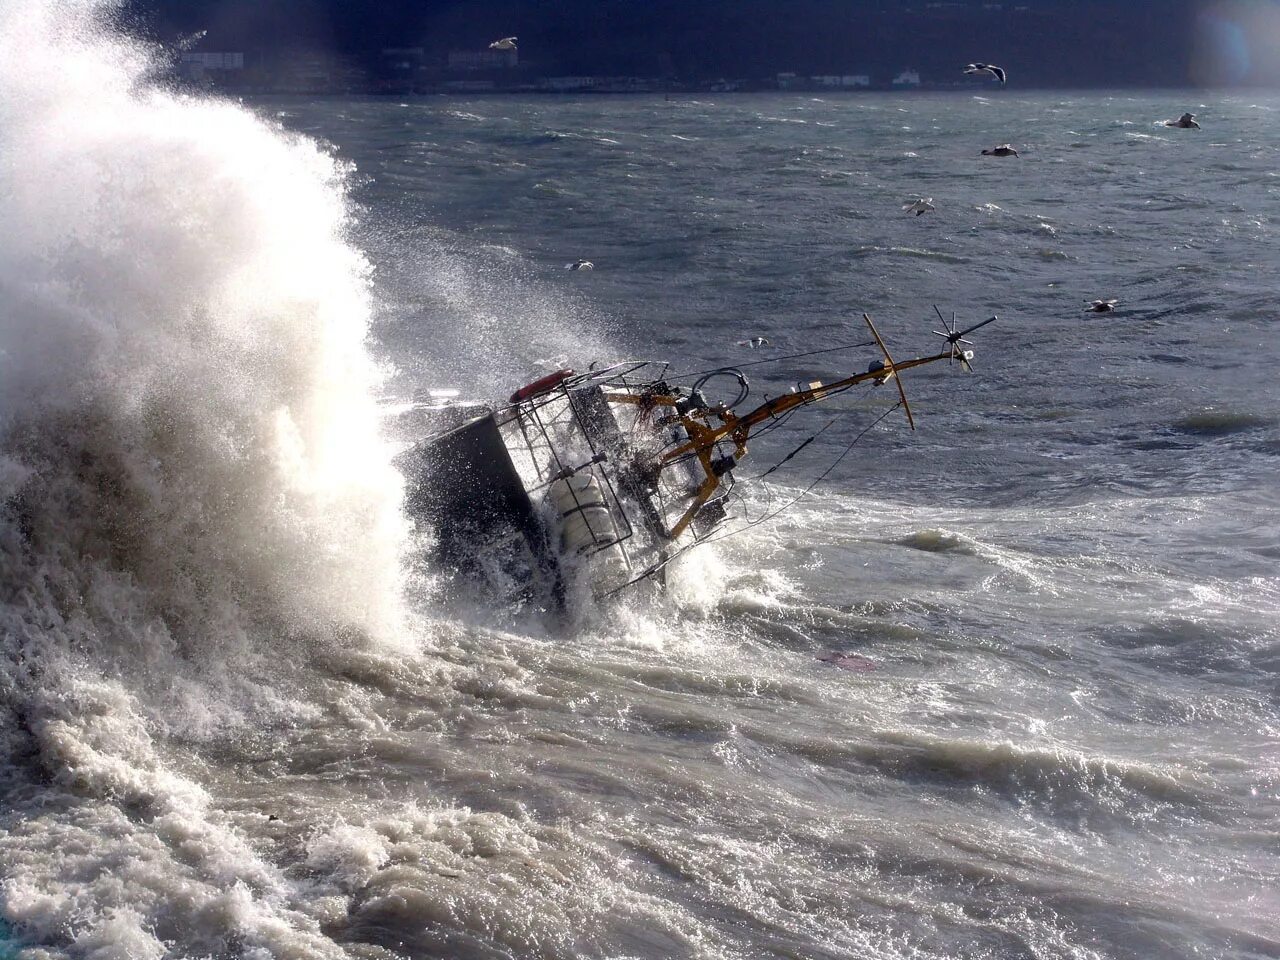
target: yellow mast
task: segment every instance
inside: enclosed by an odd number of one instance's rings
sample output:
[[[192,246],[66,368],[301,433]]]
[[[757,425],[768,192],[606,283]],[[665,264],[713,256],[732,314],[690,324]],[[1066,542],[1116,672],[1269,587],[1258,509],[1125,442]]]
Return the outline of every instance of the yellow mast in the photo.
[[[667,534],[672,539],[678,538],[688,527],[719,486],[725,468],[720,468],[713,457],[716,445],[727,438],[734,443],[734,462],[745,456],[752,428],[802,405],[819,401],[828,395],[867,381],[883,383],[901,371],[960,356],[963,362],[967,355],[957,352],[956,346],[962,335],[949,330],[947,350],[934,355],[916,358],[900,363],[895,362],[869,316],[864,313],[863,317],[884,357],[882,366],[864,373],[850,376],[829,384],[815,383],[806,388],[768,400],[748,413],[739,416],[723,407],[678,413],[678,397],[666,395],[644,397],[626,393],[608,394],[610,401],[677,408],[677,419],[687,432],[689,440],[664,454],[656,467],[659,473],[689,455],[696,455],[703,472],[703,478],[689,507]],[[900,377],[897,384],[902,405],[912,429],[916,427]],[[712,416],[721,422],[714,425],[708,422]]]

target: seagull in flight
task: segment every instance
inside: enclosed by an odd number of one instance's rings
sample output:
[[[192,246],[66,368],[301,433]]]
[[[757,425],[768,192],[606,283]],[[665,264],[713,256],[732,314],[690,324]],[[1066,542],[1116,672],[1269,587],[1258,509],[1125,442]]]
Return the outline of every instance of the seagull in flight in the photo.
[[[978,75],[986,73],[998,80],[1002,86],[1006,84],[1007,75],[1005,70],[998,66],[982,63],[971,63],[964,70],[965,75]]]
[[[1170,127],[1188,129],[1193,128],[1198,130],[1201,129],[1200,125],[1196,122],[1194,114],[1187,112],[1176,120],[1167,120],[1164,125]]]
[[[913,212],[917,217],[927,212],[931,212],[936,210],[931,198],[920,198],[913,201],[909,201],[904,204],[902,209],[906,212]]]
[[[1004,144],[991,149],[986,149],[982,150],[982,155],[987,156],[1006,157],[1010,156],[1019,157],[1018,152],[1009,144]]]
[[[769,345],[770,341],[766,338],[762,336],[757,336],[744,340],[738,341],[736,345],[752,349],[756,349],[760,347]]]
[[[1086,311],[1099,313],[1112,312],[1117,305],[1119,301],[1115,299],[1108,299],[1106,300],[1099,300],[1087,301]]]
[[[589,270],[593,269],[594,265],[591,261],[583,259],[579,259],[574,262],[565,265],[565,269],[574,271]]]
[[[517,37],[512,36],[497,40],[489,44],[489,49],[504,51],[513,51],[517,50]]]

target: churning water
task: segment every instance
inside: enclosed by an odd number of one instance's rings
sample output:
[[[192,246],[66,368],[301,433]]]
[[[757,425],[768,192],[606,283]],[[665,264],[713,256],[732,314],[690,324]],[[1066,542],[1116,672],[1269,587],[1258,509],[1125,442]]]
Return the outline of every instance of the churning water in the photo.
[[[0,950],[24,957],[637,957],[1108,958],[1280,956],[1280,575],[1280,408],[1274,372],[1280,101],[1265,96],[996,94],[929,96],[264,101],[242,105],[177,95],[151,82],[148,52],[101,31],[86,4],[0,3],[0,640],[1,644]],[[866,340],[859,313],[873,314],[899,358],[934,350],[932,303],[969,321],[1001,316],[977,335],[976,377],[933,366],[906,378],[919,431],[890,415],[792,510],[689,559],[668,595],[637,598],[556,629],[530,613],[451,602],[404,516],[384,409],[434,385],[497,398],[556,363],[646,355],[692,371]],[[757,476],[841,411],[838,422],[748,496],[753,516],[796,495],[894,402],[884,388],[846,397],[753,450],[739,475]],[[748,366],[757,394],[866,365],[871,350]],[[1163,128],[1185,108],[1200,114],[1202,132]],[[996,161],[978,151],[1009,140],[1023,156]],[[912,218],[901,203],[932,196],[938,212]],[[1109,316],[1082,311],[1097,297],[1121,300]],[[754,334],[771,338],[764,352],[734,346]]]

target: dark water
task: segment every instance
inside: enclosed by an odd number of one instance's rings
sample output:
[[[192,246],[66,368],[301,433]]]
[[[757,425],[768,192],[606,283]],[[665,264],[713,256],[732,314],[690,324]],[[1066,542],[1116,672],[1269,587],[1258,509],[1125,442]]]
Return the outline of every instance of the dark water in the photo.
[[[1280,408],[1272,374],[1278,100],[1214,95],[731,97],[700,102],[618,98],[259,102],[247,106],[283,129],[258,126],[238,110],[107,89],[90,73],[50,102],[84,102],[84,141],[62,146],[43,100],[10,96],[6,146],[68,185],[56,203],[30,200],[32,182],[6,167],[5,214],[45,245],[3,248],[4,350],[24,345],[26,399],[5,388],[5,766],[0,915],[21,957],[645,957],[1108,958],[1280,956],[1280,708],[1277,704]],[[867,340],[860,313],[871,312],[899,358],[935,350],[933,303],[967,323],[1000,315],[977,335],[975,377],[934,365],[905,378],[919,430],[892,412],[794,509],[688,560],[671,592],[592,612],[559,633],[525,614],[447,605],[396,520],[386,450],[351,438],[372,435],[376,411],[431,385],[499,397],[552,362],[644,355],[699,369]],[[848,414],[750,496],[752,514],[795,496],[895,401],[883,388],[841,399],[792,434],[760,442],[739,474],[756,476],[840,410]],[[748,368],[757,394],[864,365],[874,353],[858,349]],[[338,202],[331,156],[353,163],[349,213]],[[363,318],[371,318],[373,356],[392,367],[380,381],[362,360]],[[1200,133],[1158,125],[1187,108],[1201,117]],[[1008,141],[1021,158],[984,159],[979,150]],[[1115,297],[1116,313],[1086,314],[1082,301]],[[901,206],[931,196],[938,212],[913,218]],[[320,139],[330,152],[281,138],[284,130]],[[734,345],[763,333],[767,352]]]
[[[651,919],[680,917],[681,947],[608,935],[583,952],[822,955],[1031,956],[1275,955],[1276,714],[1279,403],[1273,383],[1277,101],[1254,98],[1024,95],[995,96],[731,97],[721,100],[559,99],[282,104],[283,122],[333,143],[367,177],[355,194],[366,209],[385,300],[377,336],[411,383],[439,380],[500,394],[538,358],[625,355],[672,358],[694,370],[753,359],[735,341],[763,332],[777,355],[866,340],[859,313],[872,312],[900,355],[931,351],[932,303],[970,322],[1001,315],[979,334],[976,378],[926,371],[907,382],[921,429],[887,422],[862,441],[817,495],[773,527],[723,544],[711,586],[637,629],[611,617],[527,669],[559,705],[586,697],[591,717],[549,724],[535,710],[520,741],[574,734],[540,759],[552,773],[522,786],[603,824],[578,831],[616,846],[600,863],[628,865],[620,886],[655,898]],[[871,397],[802,459],[783,485],[804,486],[889,404]],[[842,370],[837,356],[749,367],[759,391]],[[875,672],[844,674],[813,659],[828,649],[855,651]],[[1157,122],[1186,108],[1201,115],[1203,131],[1169,130]],[[608,769],[630,761],[655,768],[625,787]],[[938,213],[912,218],[900,206],[916,196],[933,197]],[[980,148],[1015,142],[1021,158],[983,158]],[[1095,297],[1121,301],[1109,316],[1083,311]],[[591,274],[563,270],[579,256],[596,263]],[[762,468],[791,444],[758,448]]]

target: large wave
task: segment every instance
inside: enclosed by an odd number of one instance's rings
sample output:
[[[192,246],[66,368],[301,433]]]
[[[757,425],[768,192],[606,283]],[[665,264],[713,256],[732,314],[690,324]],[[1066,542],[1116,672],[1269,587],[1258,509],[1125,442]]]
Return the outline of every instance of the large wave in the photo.
[[[262,676],[282,675],[320,648],[396,646],[403,638],[401,485],[379,433],[374,395],[383,374],[365,346],[371,307],[369,266],[345,238],[349,218],[343,165],[317,143],[286,133],[237,105],[186,95],[155,81],[154,50],[113,33],[108,3],[0,0],[0,444],[0,755],[9,770],[1,859],[7,863],[0,915],[40,941],[96,956],[156,954],[156,917],[137,886],[78,883],[88,863],[170,849],[174,872],[190,886],[189,920],[218,906],[267,917],[244,941],[270,945],[281,915],[230,902],[270,898],[277,879],[213,816],[202,788],[167,769],[152,738],[158,729],[195,737],[294,708]],[[25,830],[32,812],[47,804],[69,804],[57,830]]]
[[[0,223],[0,413],[3,417],[4,580],[12,585],[7,630],[42,636],[55,624],[82,653],[207,656],[257,617],[288,633],[345,625],[382,639],[394,634],[399,613],[400,487],[378,429],[373,392],[380,374],[365,348],[369,311],[368,264],[345,240],[344,167],[312,141],[287,135],[235,105],[186,97],[149,83],[147,50],[103,32],[101,5],[40,3],[0,6]]]

